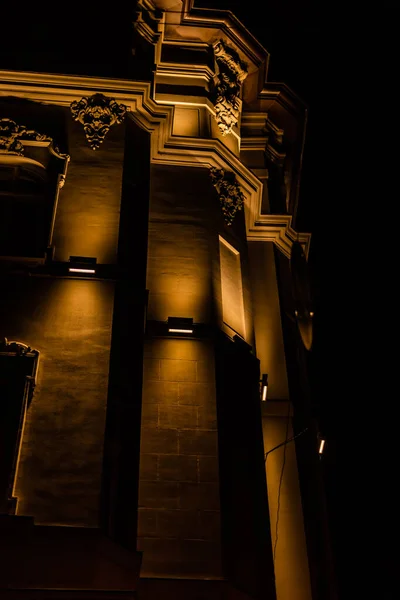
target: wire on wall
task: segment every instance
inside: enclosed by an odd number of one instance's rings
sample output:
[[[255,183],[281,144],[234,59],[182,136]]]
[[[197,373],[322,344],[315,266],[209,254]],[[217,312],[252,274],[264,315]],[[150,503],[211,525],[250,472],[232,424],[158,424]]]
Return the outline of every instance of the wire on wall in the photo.
[[[279,484],[278,491],[278,495],[277,512],[275,532],[275,539],[273,551],[273,561],[275,564],[276,553],[278,538],[278,531],[280,511],[280,504],[281,488],[283,479],[283,475],[286,461],[286,452],[288,439],[288,435],[290,420],[290,413],[291,405],[288,401],[288,410],[286,420],[286,427],[284,449],[283,458],[281,471]]]

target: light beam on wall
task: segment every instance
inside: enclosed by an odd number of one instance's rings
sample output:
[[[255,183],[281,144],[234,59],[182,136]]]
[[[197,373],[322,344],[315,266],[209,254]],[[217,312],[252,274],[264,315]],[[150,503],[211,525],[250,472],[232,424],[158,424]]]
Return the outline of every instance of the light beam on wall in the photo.
[[[262,375],[261,384],[261,399],[262,401],[266,401],[267,400],[268,384],[268,374],[264,374]]]

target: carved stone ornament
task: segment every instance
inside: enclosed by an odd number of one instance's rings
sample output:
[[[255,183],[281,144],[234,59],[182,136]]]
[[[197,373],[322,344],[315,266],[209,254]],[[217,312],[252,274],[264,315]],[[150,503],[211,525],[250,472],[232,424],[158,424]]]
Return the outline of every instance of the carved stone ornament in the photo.
[[[216,68],[217,78],[214,97],[215,118],[222,135],[226,135],[232,132],[233,127],[237,125],[239,118],[240,92],[242,84],[247,75],[247,66],[240,58],[236,51],[228,46],[221,40],[214,45],[214,55],[216,63]]]
[[[3,338],[0,342],[0,352],[5,353],[14,353],[20,356],[23,356],[27,354],[39,354],[38,350],[34,350],[29,346],[21,342],[15,341],[8,341],[7,338]]]
[[[97,93],[89,97],[83,97],[81,100],[72,102],[70,108],[74,120],[83,124],[86,137],[89,144],[93,150],[97,150],[109,131],[111,126],[122,123],[126,113],[129,109],[126,105],[117,103],[115,99],[107,97],[100,93]]]
[[[227,225],[231,225],[238,210],[241,210],[244,203],[245,198],[233,172],[226,172],[222,169],[211,167],[210,174],[213,184],[218,193],[221,206],[225,221]]]
[[[0,151],[12,152],[22,156],[24,153],[24,147],[20,140],[46,141],[52,142],[52,138],[44,134],[41,134],[33,130],[28,129],[23,125],[19,125],[11,119],[5,118],[0,119]],[[57,153],[59,151],[55,149]]]

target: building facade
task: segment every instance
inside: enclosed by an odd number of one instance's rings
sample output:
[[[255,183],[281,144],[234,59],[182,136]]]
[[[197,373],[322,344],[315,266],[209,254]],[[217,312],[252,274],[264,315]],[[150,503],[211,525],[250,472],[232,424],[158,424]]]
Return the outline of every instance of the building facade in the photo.
[[[189,1],[139,0],[136,7],[128,72],[119,79],[89,73],[67,74],[55,68],[0,71],[0,244],[1,309],[0,378],[4,417],[1,423],[0,518],[2,556],[0,586],[2,599],[170,598],[314,600],[335,598],[318,468],[317,433],[312,421],[305,356],[312,343],[312,310],[307,283],[307,258],[311,235],[295,229],[307,112],[304,105],[286,85],[267,82],[268,53],[230,13],[198,9]]]

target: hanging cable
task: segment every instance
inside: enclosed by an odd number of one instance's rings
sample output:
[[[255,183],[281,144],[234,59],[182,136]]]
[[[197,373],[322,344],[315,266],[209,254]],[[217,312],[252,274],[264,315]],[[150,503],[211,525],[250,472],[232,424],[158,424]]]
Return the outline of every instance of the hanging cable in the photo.
[[[283,459],[278,490],[278,500],[276,521],[275,534],[275,539],[273,551],[273,561],[275,565],[276,550],[278,539],[278,530],[280,511],[280,503],[281,489],[283,477],[284,470],[286,461],[286,452],[288,439],[288,435],[290,420],[290,413],[291,405],[288,401],[288,411],[287,415],[286,428],[284,448]]]
[[[264,457],[266,463],[267,456],[274,451],[286,444],[290,443],[310,429],[307,427],[301,431],[287,440],[284,441],[277,445],[267,452],[265,453]]]

